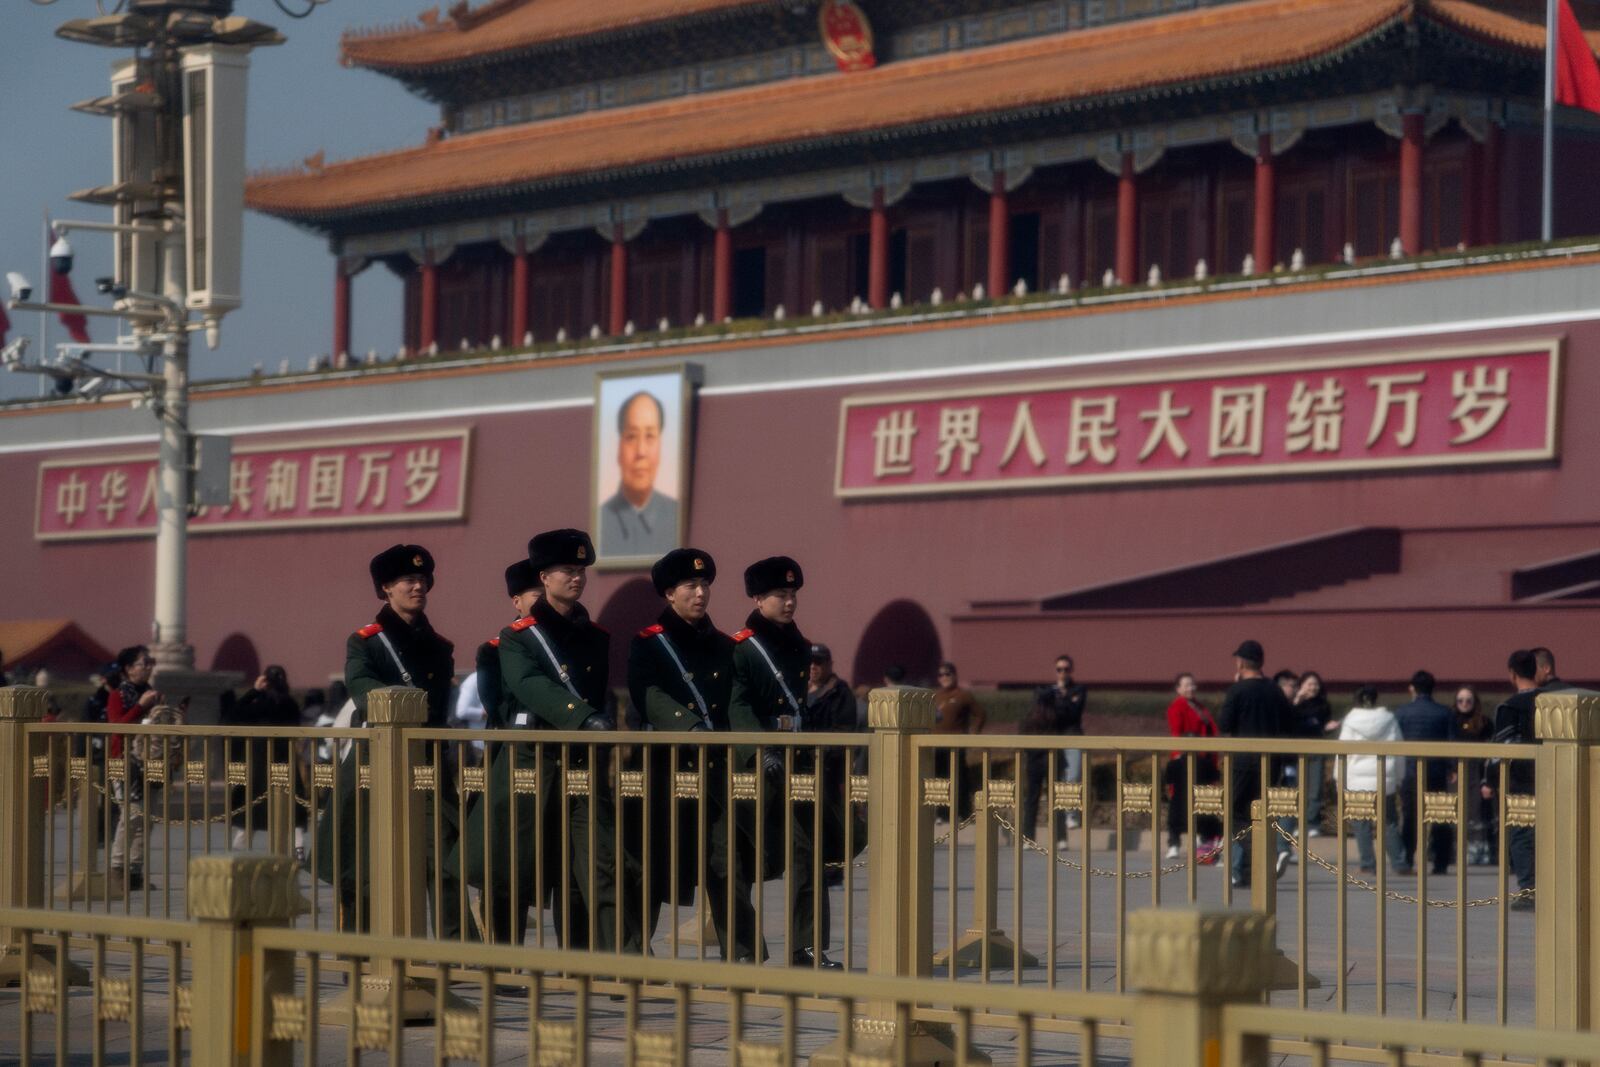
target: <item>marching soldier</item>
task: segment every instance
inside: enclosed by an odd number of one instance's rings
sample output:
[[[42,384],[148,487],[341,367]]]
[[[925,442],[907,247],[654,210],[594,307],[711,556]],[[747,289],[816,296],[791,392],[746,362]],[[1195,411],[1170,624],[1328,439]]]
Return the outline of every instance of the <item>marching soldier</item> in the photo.
[[[656,623],[640,631],[631,642],[627,681],[632,702],[652,729],[683,732],[728,731],[734,645],[732,638],[713,627],[707,611],[716,569],[712,556],[697,549],[681,548],[668,553],[651,567],[653,587],[668,602]],[[756,961],[758,950],[756,918],[751,900],[753,855],[743,831],[736,841],[737,862],[729,849],[730,814],[725,803],[727,761],[720,747],[710,747],[704,777],[708,853],[703,864],[696,852],[698,834],[679,832],[679,867],[696,871],[710,909],[724,959],[740,962]],[[653,926],[660,904],[669,900],[670,856],[652,861],[647,919]],[[727,903],[730,876],[735,878],[733,927],[730,932]],[[682,754],[677,769],[693,769],[692,755]],[[675,813],[677,801],[670,801],[665,810]],[[759,958],[766,959],[765,945],[760,944]],[[654,831],[653,836],[665,838],[664,828]]]
[[[810,670],[811,645],[794,623],[799,590],[804,580],[800,565],[788,556],[772,556],[745,569],[745,588],[755,605],[743,629],[734,635],[733,680],[729,718],[735,732],[798,731],[807,726],[804,698]],[[816,881],[822,854],[813,841],[814,824],[810,806],[794,808],[786,795],[783,748],[770,746],[762,751],[762,778],[766,788],[767,838],[783,850],[785,817],[792,828],[793,854],[763,873],[770,877],[780,873],[788,860],[791,926],[787,944],[792,965],[830,969],[843,969],[824,953],[829,942],[830,916],[826,892]],[[838,792],[837,783],[817,782],[817,803],[824,803],[823,827],[838,815],[837,804],[822,801]],[[814,752],[796,749],[792,758],[796,772],[815,773]],[[755,757],[754,750],[741,754],[748,767]]]
[[[369,694],[375,689],[393,686],[419,687],[427,693],[428,728],[445,727],[454,668],[453,645],[433,629],[424,611],[434,580],[435,561],[424,547],[398,543],[371,559],[369,569],[376,595],[384,603],[374,622],[359,629],[347,639],[345,683],[355,706],[355,723],[364,725]],[[341,928],[355,925],[357,848],[361,848],[361,869],[369,870],[367,836],[357,841],[355,821],[357,776],[352,749],[338,773],[339,819],[335,826],[331,802],[324,810],[317,834],[317,875],[337,887],[342,907]],[[426,887],[438,937],[453,941],[461,936],[461,898],[456,866],[438,872],[442,893],[434,900],[435,864],[455,846],[459,817],[454,786],[442,785],[438,793],[427,794],[424,822],[426,828]],[[431,804],[440,804],[440,841],[433,840]],[[334,834],[338,834],[341,869],[334,870]],[[362,907],[363,928],[370,922],[370,908]]]
[[[486,924],[495,943],[521,944],[524,940],[528,907],[546,894],[540,890],[555,882],[549,863],[540,873],[534,857],[537,843],[557,840],[555,823],[546,817],[552,805],[538,805],[533,796],[516,794],[512,787],[512,767],[533,768],[535,764],[531,746],[501,744],[492,759],[485,796],[470,811],[463,837],[469,884],[483,891],[491,881],[493,890],[484,894]],[[516,705],[502,683],[499,650],[499,635],[479,646],[476,658],[477,685],[489,729],[531,728],[530,716]],[[537,575],[526,556],[507,566],[504,577],[515,620],[528,617],[542,588]],[[500,847],[505,835],[511,835],[511,850]],[[485,832],[496,835],[486,849]],[[543,886],[534,884],[539,873],[544,874]],[[515,832],[511,811],[516,807]],[[461,861],[452,856],[452,868]],[[486,870],[486,852],[491,859]]]
[[[528,565],[538,579],[540,594],[527,615],[500,632],[499,654],[503,688],[517,709],[511,723],[539,729],[614,731],[617,723],[607,708],[610,635],[593,623],[580,601],[595,554],[590,536],[581,530],[563,529],[539,533],[528,544]],[[562,947],[614,950],[617,939],[615,820],[614,800],[607,786],[606,753],[601,745],[596,767],[588,767],[587,745],[567,748],[566,765],[569,770],[589,769],[590,796],[566,796],[558,746],[548,746],[539,768],[539,796],[547,807],[544,861],[549,877],[570,906],[557,910]],[[637,924],[634,915],[622,915],[624,947],[637,948]],[[563,827],[568,837],[565,856],[556,845]],[[532,853],[519,841],[528,861],[521,869],[532,873]],[[563,888],[561,866],[568,865]],[[590,851],[590,822],[595,843]]]

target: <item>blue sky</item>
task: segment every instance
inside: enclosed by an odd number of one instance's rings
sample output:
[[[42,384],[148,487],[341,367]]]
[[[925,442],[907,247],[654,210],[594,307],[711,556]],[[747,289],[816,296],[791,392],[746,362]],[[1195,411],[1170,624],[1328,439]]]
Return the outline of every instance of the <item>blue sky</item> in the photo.
[[[107,93],[110,63],[130,53],[61,41],[53,33],[62,21],[97,15],[95,0],[58,0],[45,6],[29,0],[4,0],[0,41],[0,270],[20,269],[39,285],[43,217],[104,218],[107,212],[68,201],[70,191],[110,182],[110,121],[67,110],[71,103]],[[301,21],[286,17],[270,0],[236,0],[236,12],[275,26],[290,39],[283,45],[252,53],[247,120],[247,161],[251,168],[284,166],[324,149],[330,160],[418,143],[438,110],[389,79],[338,65],[338,39],[344,28],[408,21],[429,4],[427,0],[331,0]],[[331,345],[333,264],[324,240],[283,223],[247,212],[244,255],[244,306],[224,319],[222,344],[214,353],[197,344],[191,370],[198,379],[246,374],[258,362],[272,373],[284,358],[302,370],[312,354],[326,353]],[[352,349],[392,353],[400,343],[400,284],[388,270],[369,269],[355,279]],[[110,271],[110,243],[105,237],[86,233],[73,237],[77,262],[72,275],[81,299],[95,301],[92,278]],[[0,397],[31,395],[39,388],[33,376],[0,375]],[[38,315],[13,313],[12,335],[37,332]],[[112,319],[91,323],[96,340],[113,339]],[[55,320],[51,320],[52,340],[65,337]]]

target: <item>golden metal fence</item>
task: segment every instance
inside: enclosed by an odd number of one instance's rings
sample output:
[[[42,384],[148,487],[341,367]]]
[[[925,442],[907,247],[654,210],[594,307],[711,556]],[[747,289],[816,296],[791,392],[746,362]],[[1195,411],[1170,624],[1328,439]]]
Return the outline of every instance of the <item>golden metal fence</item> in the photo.
[[[478,952],[563,948],[540,990],[571,995],[570,975],[587,973],[619,995],[655,1000],[653,966],[710,960],[707,936],[752,950],[833,952],[847,968],[826,978],[798,971],[796,991],[852,1000],[855,980],[933,980],[943,993],[916,992],[910,1017],[991,1025],[990,1001],[1019,1013],[1015,998],[1139,990],[1138,914],[1184,917],[1196,906],[1270,918],[1273,948],[1257,998],[1278,1007],[1386,1016],[1368,1036],[1380,1038],[1397,1014],[1580,1030],[1593,1025],[1600,993],[1600,931],[1591,920],[1600,760],[1600,696],[1578,693],[1540,695],[1536,745],[1374,744],[1135,738],[933,737],[931,693],[875,690],[866,735],[462,732],[426,729],[419,691],[378,690],[365,729],[243,732],[194,727],[86,727],[43,723],[39,690],[0,689],[0,854],[18,861],[0,866],[0,943],[14,956],[29,936],[7,924],[8,909],[58,908],[55,931],[106,913],[174,916],[193,906],[193,887],[174,876],[181,858],[228,859],[228,817],[261,829],[307,900],[310,930],[375,938],[362,950],[353,940],[299,965],[300,984],[422,974],[437,985],[440,967],[490,966]],[[95,868],[80,828],[109,803],[87,738],[127,737],[119,763],[140,762],[146,813],[164,832],[162,872],[119,902],[103,888],[84,913],[72,896],[76,876]],[[1449,789],[1430,789],[1425,767],[1394,804],[1416,818],[1419,862],[1435,827],[1454,828],[1448,877],[1388,874],[1386,834],[1377,831],[1372,876],[1354,870],[1347,836],[1364,821],[1378,831],[1389,816],[1387,778],[1405,758],[1441,761]],[[1465,829],[1474,789],[1487,777],[1498,823],[1532,848],[1535,893],[1509,886],[1511,848],[1503,833],[1491,864],[1471,865]],[[1341,783],[1347,760],[1378,755],[1376,790],[1335,789],[1328,835],[1312,836],[1304,788],[1320,758]],[[1029,1035],[1119,1041],[1138,1029],[1105,1014],[1087,1022],[1067,1008],[1030,1015]],[[750,977],[704,979],[761,1007],[777,968],[729,965]],[[832,932],[796,937],[798,906],[808,900],[814,913],[840,916]],[[444,999],[405,982],[409,1018],[433,1018]],[[1021,818],[1033,786],[1046,814],[1043,831]],[[107,927],[102,950],[129,955],[142,935],[115,938]],[[295,864],[294,816],[303,811],[312,830]],[[259,828],[251,788],[259,766],[267,773]],[[1362,1058],[1371,1048],[1326,1037],[1327,1048]],[[1169,824],[1179,831],[1179,856],[1163,854]],[[1279,846],[1300,862],[1275,878]],[[68,950],[93,948],[93,934],[68,936]],[[1082,774],[1067,776],[1068,752],[1082,752]],[[803,841],[816,844],[814,863],[796,863]],[[1532,917],[1511,910],[1515,901],[1535,901]],[[687,932],[675,922],[694,897]],[[1249,865],[1249,889],[1231,883]],[[1061,833],[1056,815],[1080,821]]]
[[[30,862],[39,869],[38,905],[116,914],[166,917],[184,914],[184,871],[193,856],[260,849],[304,861],[304,885],[318,923],[330,926],[364,924],[365,914],[342,916],[331,886],[347,881],[363,890],[350,894],[358,909],[365,907],[369,877],[362,855],[337,838],[320,846],[313,829],[326,818],[351,822],[358,838],[367,836],[370,819],[366,796],[371,784],[369,731],[358,729],[233,728],[179,725],[28,723],[18,740],[29,784],[18,796],[19,820],[41,830]],[[319,866],[339,874],[317,879]]]
[[[18,991],[0,997],[0,1053],[23,1063],[66,1062],[85,1052],[97,1063],[124,1053],[135,1062],[283,1065],[299,1062],[419,1062],[676,1065],[717,1062],[754,1067],[805,1062],[813,1065],[1131,1063],[1135,1067],[1262,1066],[1287,1054],[1313,1063],[1370,1062],[1405,1064],[1591,1062],[1600,1056],[1600,1035],[1553,1030],[1397,1020],[1261,1006],[1274,969],[1275,919],[1249,911],[1150,908],[1129,915],[1129,993],[1093,993],[862,975],[833,976],[826,984],[797,969],[755,969],[718,962],[645,958],[290,929],[298,902],[289,862],[266,857],[220,855],[197,858],[191,868],[193,923],[0,908],[0,923],[20,932]],[[130,938],[135,951],[119,956],[105,951],[110,936]],[[408,1025],[421,1013],[435,1018],[432,1026]]]
[[[1535,797],[1512,792],[1515,765],[1533,766],[1540,746],[1144,738],[1074,738],[1082,774],[1067,777],[1062,739],[924,736],[911,743],[925,767],[934,753],[955,752],[947,777],[919,776],[919,804],[955,807],[970,790],[975,807],[970,822],[956,821],[943,843],[934,886],[944,937],[933,961],[953,979],[1125,989],[1125,921],[1132,901],[1250,907],[1280,917],[1286,939],[1274,986],[1306,1008],[1314,990],[1325,989],[1327,1006],[1384,1013],[1400,1006],[1394,988],[1405,987],[1417,1018],[1447,1012],[1464,1021],[1471,1011],[1504,1024],[1511,1013],[1532,1021],[1532,990],[1514,981],[1514,965],[1532,955],[1533,919],[1509,911],[1534,893],[1512,887],[1506,833],[1489,864],[1470,865],[1466,813],[1481,795],[1477,766],[1490,755],[1499,763],[1488,775],[1499,825],[1517,832],[1532,824]],[[1373,833],[1376,872],[1364,873],[1349,852],[1353,830],[1397,815],[1409,805],[1419,828],[1414,875],[1396,878],[1387,833]],[[1326,833],[1312,835],[1305,789],[1283,781],[1305,783],[1318,761],[1326,761],[1335,782],[1343,782],[1348,759],[1376,756],[1377,790],[1333,790]],[[1430,792],[1427,771],[1407,777],[1388,814],[1378,801],[1407,760],[1438,764],[1453,786]],[[1448,878],[1429,873],[1429,837],[1450,835]],[[1168,797],[1163,781],[1193,782],[1206,762],[1214,760],[1209,782]],[[1023,825],[1029,794],[1037,789],[1043,824]],[[1426,995],[1443,973],[1452,993],[1443,1006]],[[1166,843],[1177,829],[1180,855],[1171,857]],[[1215,823],[1214,843],[1199,828],[1206,818]],[[1389,930],[1398,913],[1409,920],[1399,932]],[[1353,1000],[1352,984],[1372,991]],[[1450,958],[1439,959],[1442,937]]]

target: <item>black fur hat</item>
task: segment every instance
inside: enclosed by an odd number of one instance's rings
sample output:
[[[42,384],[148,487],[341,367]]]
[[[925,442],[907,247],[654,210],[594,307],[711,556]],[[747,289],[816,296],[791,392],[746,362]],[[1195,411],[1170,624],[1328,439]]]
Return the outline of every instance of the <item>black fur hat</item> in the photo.
[[[396,544],[373,557],[368,567],[378,599],[386,599],[383,590],[384,585],[409,574],[421,574],[425,579],[427,589],[431,591],[434,584],[435,563],[430,553],[420,545]]]
[[[777,589],[790,588],[798,590],[804,583],[803,571],[796,561],[786,556],[772,556],[752,564],[744,572],[745,589],[748,596],[763,596]]]
[[[695,578],[703,578],[708,582],[714,582],[716,575],[716,564],[708,553],[692,548],[679,548],[671,551],[656,562],[651,569],[651,577],[657,593],[662,595],[681,582]]]

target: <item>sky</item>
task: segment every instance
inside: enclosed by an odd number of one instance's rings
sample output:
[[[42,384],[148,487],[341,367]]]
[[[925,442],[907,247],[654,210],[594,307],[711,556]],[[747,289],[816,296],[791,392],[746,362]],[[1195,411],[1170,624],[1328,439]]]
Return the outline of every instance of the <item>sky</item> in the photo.
[[[70,191],[111,182],[111,120],[69,111],[70,103],[108,93],[110,64],[132,52],[61,41],[53,35],[58,24],[98,14],[96,0],[0,0],[0,243],[0,271],[20,270],[40,287],[44,218],[107,219],[110,212],[68,200]],[[286,44],[252,52],[247,103],[247,166],[251,169],[291,165],[322,149],[333,160],[420,143],[428,126],[438,122],[438,109],[387,78],[338,65],[338,39],[344,28],[410,21],[430,0],[327,0],[306,19],[290,19],[270,0],[236,0],[236,13],[273,25],[289,39]],[[239,376],[259,363],[271,374],[285,358],[302,370],[312,356],[329,352],[332,342],[333,259],[323,239],[281,221],[246,212],[243,267],[244,305],[223,318],[221,344],[215,352],[195,344],[190,369],[195,379]],[[382,268],[363,271],[353,284],[352,350],[393,353],[401,342],[401,284]],[[73,234],[76,263],[72,276],[80,299],[97,304],[92,278],[110,273],[111,245],[106,235]],[[0,398],[33,395],[40,388],[34,375],[0,374]],[[37,333],[39,315],[12,312],[12,336]],[[114,319],[90,320],[95,341],[111,341],[115,335]],[[52,343],[65,337],[54,318],[49,325]],[[303,8],[303,0],[284,0],[294,11]]]

